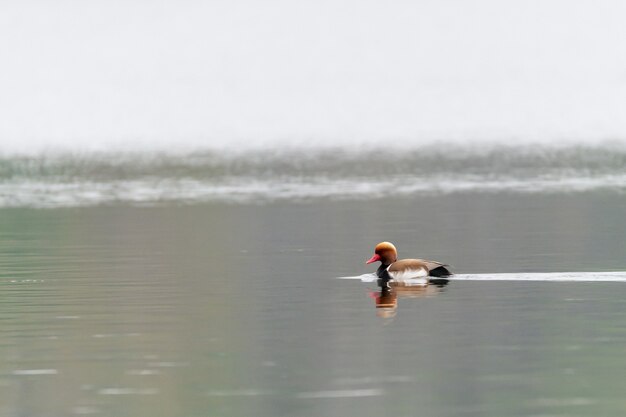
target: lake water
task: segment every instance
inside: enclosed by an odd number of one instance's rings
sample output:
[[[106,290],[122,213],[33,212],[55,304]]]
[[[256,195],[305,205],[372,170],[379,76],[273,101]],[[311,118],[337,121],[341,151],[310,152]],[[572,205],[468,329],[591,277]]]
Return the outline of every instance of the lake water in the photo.
[[[89,415],[106,416],[415,416],[623,416],[626,360],[626,283],[594,281],[594,273],[626,270],[626,197],[619,182],[605,182],[623,175],[620,154],[595,153],[576,169],[549,162],[534,168],[527,158],[516,170],[501,169],[492,183],[510,180],[509,186],[483,187],[490,170],[470,155],[445,172],[435,170],[359,173],[356,162],[343,174],[346,159],[318,170],[305,165],[226,164],[167,165],[139,164],[107,166],[45,159],[4,159],[0,198],[0,417]],[[394,241],[402,257],[425,257],[450,263],[458,274],[585,272],[589,282],[501,281],[452,280],[447,286],[399,290],[395,309],[376,308],[376,284],[336,278],[373,272],[364,262],[380,240]],[[419,187],[396,196],[384,190],[368,199],[366,191],[344,184],[370,184],[373,189],[390,180],[417,183],[416,178],[440,179],[440,186],[421,194]],[[321,179],[342,192],[315,194]],[[253,189],[241,179],[253,177],[266,186]],[[601,186],[572,187],[596,179]],[[472,180],[471,187],[449,186]],[[458,167],[475,161],[468,171]],[[553,182],[537,186],[536,179]],[[308,187],[289,187],[295,181]]]

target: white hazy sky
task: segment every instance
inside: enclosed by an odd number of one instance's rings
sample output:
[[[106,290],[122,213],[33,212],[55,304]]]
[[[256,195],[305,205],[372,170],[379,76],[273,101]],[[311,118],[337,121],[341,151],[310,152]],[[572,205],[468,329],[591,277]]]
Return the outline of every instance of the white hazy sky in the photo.
[[[282,143],[396,143],[417,145],[439,139],[458,141],[529,141],[626,139],[626,1],[524,0],[511,1],[493,0],[260,0],[145,0],[0,0],[0,151],[40,149],[54,147],[97,148],[133,146],[178,147],[183,146],[236,147]]]

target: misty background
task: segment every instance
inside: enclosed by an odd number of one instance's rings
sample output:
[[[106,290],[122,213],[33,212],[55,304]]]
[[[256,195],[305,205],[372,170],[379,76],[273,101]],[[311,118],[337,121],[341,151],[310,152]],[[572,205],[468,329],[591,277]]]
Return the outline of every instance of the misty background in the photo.
[[[0,152],[34,152],[53,149],[70,150],[229,148],[241,149],[285,145],[397,145],[414,147],[442,140],[459,143],[576,143],[593,144],[626,140],[626,118],[622,117],[626,94],[625,3],[620,1],[529,1],[503,2],[487,0],[457,1],[220,1],[20,1],[0,1]]]
[[[484,417],[624,415],[626,236],[626,2],[571,0],[515,1],[227,0],[0,0],[0,397],[0,416],[267,417],[392,416]],[[447,286],[406,287],[384,302],[366,261],[380,241],[393,241],[401,258],[433,259],[449,265],[455,275]]]

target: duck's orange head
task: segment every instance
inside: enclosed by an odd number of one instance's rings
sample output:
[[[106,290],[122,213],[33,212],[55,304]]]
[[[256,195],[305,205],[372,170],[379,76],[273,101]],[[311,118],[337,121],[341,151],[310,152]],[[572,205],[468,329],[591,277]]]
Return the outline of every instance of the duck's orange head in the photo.
[[[392,243],[388,242],[382,242],[375,246],[375,253],[370,259],[366,261],[366,265],[374,262],[379,261],[384,265],[389,265],[397,260],[397,251],[395,247]]]

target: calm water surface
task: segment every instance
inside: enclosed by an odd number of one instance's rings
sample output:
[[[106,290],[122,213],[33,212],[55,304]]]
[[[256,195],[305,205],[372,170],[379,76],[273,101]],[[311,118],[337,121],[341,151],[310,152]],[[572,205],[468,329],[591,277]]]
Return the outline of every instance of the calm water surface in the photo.
[[[0,417],[82,415],[119,416],[482,416],[622,416],[626,405],[626,283],[487,282],[458,280],[438,291],[400,293],[396,316],[384,318],[375,307],[376,285],[334,278],[372,272],[364,263],[379,240],[392,240],[404,257],[421,256],[450,262],[458,273],[601,271],[626,269],[626,196],[599,192],[555,195],[463,194],[365,202],[278,202],[265,205],[212,204],[189,206],[28,209],[0,208]]]

